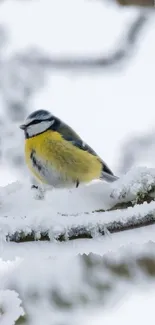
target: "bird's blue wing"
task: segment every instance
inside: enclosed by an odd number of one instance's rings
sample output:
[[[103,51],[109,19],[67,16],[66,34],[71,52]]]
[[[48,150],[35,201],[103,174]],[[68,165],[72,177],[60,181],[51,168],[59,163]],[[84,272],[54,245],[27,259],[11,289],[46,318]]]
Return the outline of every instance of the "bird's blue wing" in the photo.
[[[97,154],[93,149],[80,138],[78,134],[74,131],[66,124],[61,122],[58,128],[58,132],[61,134],[64,139],[70,142],[75,146],[82,150],[87,151],[91,154],[98,157],[98,158],[102,165],[102,168],[101,179],[104,179],[109,182],[112,182],[118,179],[118,177],[114,176],[113,172],[112,172],[108,166]]]
[[[82,140],[78,134],[70,127],[66,124],[62,122],[61,121],[58,127],[57,126],[57,131],[61,134],[64,139],[70,142],[75,146],[82,150],[87,151],[93,155],[98,156],[96,152]]]
[[[70,138],[66,138],[67,141],[69,141],[75,146],[84,151],[86,151],[93,155],[98,157],[97,153],[89,146],[84,142],[81,140],[74,140]]]
[[[117,180],[118,178],[118,177],[114,175],[112,171],[110,170],[108,166],[96,153],[93,149],[81,140],[74,141],[70,140],[67,141],[71,141],[73,144],[74,145],[82,150],[87,151],[93,155],[97,156],[102,165],[102,170],[100,178],[105,180],[109,182],[113,182]]]

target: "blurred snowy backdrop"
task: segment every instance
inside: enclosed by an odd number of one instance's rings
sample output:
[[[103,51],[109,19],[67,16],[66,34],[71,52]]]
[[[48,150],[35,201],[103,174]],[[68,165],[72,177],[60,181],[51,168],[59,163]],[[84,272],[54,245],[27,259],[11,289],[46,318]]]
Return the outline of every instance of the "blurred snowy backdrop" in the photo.
[[[155,167],[155,19],[155,10],[153,0],[15,0],[2,0],[0,4],[0,162],[0,184],[5,185],[15,180],[26,180],[28,173],[23,160],[24,143],[23,134],[18,126],[29,113],[40,108],[49,110],[70,124],[99,154],[117,175],[124,174],[134,166]],[[10,325],[15,324],[37,325],[102,324],[108,325],[117,321],[124,325],[135,321],[133,310],[137,318],[141,315],[140,321],[148,320],[148,313],[153,321],[153,305],[155,297],[150,288],[154,288],[155,263],[154,244],[148,241],[155,241],[153,225],[146,229],[128,231],[123,234],[108,235],[101,239],[81,240],[64,243],[4,243],[3,238],[7,231],[16,231],[14,223],[10,224],[5,213],[14,206],[17,210],[9,210],[13,221],[16,213],[24,210],[24,206],[16,207],[14,201],[24,202],[27,211],[29,207],[26,201],[26,191],[22,196],[12,196],[17,199],[8,200],[1,212],[3,218],[0,229],[0,325]],[[50,212],[53,207],[52,201],[46,208],[47,201],[41,210],[38,202],[33,204],[33,224],[39,211],[44,211],[50,218]],[[108,309],[111,297],[113,306],[118,301],[116,308]],[[80,255],[93,252],[93,256]],[[31,229],[31,222],[24,227]],[[136,6],[136,2],[145,6]],[[60,202],[60,196],[56,202]],[[154,206],[150,205],[150,211]]]

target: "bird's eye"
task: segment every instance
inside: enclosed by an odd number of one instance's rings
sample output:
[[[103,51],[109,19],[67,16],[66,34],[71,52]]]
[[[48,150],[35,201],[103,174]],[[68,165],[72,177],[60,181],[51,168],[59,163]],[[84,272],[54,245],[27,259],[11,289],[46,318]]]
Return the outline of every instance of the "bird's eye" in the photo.
[[[28,127],[32,125],[40,123],[41,121],[36,119],[36,120],[27,121],[25,124],[27,128]]]
[[[37,119],[35,120],[34,120],[28,125],[37,124],[41,122],[43,121]]]

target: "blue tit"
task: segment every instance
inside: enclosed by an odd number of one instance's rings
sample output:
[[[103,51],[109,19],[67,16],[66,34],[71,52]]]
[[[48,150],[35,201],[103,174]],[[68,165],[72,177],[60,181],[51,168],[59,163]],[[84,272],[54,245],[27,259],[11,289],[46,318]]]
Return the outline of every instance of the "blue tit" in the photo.
[[[45,110],[37,110],[29,115],[25,121],[25,123],[19,127],[25,132],[25,159],[28,166],[34,177],[40,182],[44,184],[49,185],[55,188],[77,187],[82,183],[87,183],[99,178],[108,182],[112,182],[118,179],[112,172],[107,165],[97,154],[94,150],[90,147],[66,124],[57,117]]]

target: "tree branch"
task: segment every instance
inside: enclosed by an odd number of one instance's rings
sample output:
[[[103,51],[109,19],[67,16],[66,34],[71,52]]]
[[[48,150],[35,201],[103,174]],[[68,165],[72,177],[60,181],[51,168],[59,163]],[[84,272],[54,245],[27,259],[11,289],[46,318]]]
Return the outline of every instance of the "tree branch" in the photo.
[[[121,40],[122,46],[112,53],[107,55],[108,56],[101,55],[97,57],[85,57],[83,56],[79,58],[77,57],[69,57],[65,59],[61,58],[59,59],[56,57],[50,58],[41,54],[33,55],[33,53],[29,53],[25,55],[17,55],[17,59],[21,62],[27,65],[37,65],[42,66],[49,69],[70,69],[74,70],[85,69],[107,68],[112,67],[126,59],[131,55],[131,52],[138,39],[139,34],[146,23],[150,16],[145,13],[140,13],[127,31],[125,37],[123,32],[123,40],[125,39],[125,43],[124,41]]]
[[[82,212],[74,214],[68,214],[57,212],[57,206],[51,206],[46,200],[37,203],[33,198],[31,190],[26,186],[16,182],[3,188],[1,195],[4,199],[7,197],[7,204],[5,210],[5,216],[0,216],[0,235],[1,239],[17,242],[22,242],[38,240],[53,240],[61,241],[85,238],[92,238],[99,235],[105,235],[111,233],[115,233],[151,225],[155,223],[155,169],[151,168],[135,168],[108,187],[103,182],[98,182],[89,186],[82,186],[78,189],[73,189],[70,193],[66,191],[52,193],[58,203],[62,199],[61,211],[68,211],[68,205],[71,199],[71,212],[73,205],[77,206],[77,212],[79,205]],[[19,212],[17,208],[19,202],[23,197],[27,198],[26,202],[23,202],[22,207]],[[100,205],[105,206],[107,209],[99,209]],[[90,200],[92,208],[94,207],[93,211],[90,211]],[[83,212],[82,206],[85,206],[86,212]],[[11,204],[11,209],[7,209]],[[85,199],[83,203],[83,195]]]
[[[139,6],[151,7],[155,7],[155,5],[154,0],[115,0],[121,5],[130,5],[128,6],[132,5]]]
[[[107,233],[111,233],[111,234],[134,229],[144,227],[155,224],[155,210],[151,215],[151,213],[146,215],[138,220],[133,216],[126,222],[117,221],[115,222],[104,224],[100,224],[93,226],[88,231],[88,228],[83,226],[73,226],[71,227],[65,232],[62,231],[62,233],[58,235],[53,235],[53,239],[60,241],[60,242],[68,240],[81,239],[90,239],[94,237],[98,234],[99,235],[106,235]],[[15,233],[15,234],[7,237],[8,240],[11,241],[19,243],[24,242],[33,241],[37,240],[37,238],[36,233],[33,231],[27,235],[22,232]],[[50,241],[51,239],[49,234],[48,231],[47,232],[43,232],[39,238],[40,241]]]
[[[52,237],[51,235],[51,231],[48,229],[40,234],[37,238],[37,232],[33,230],[26,234],[22,231],[15,232],[14,234],[7,236],[7,240],[17,242],[17,243],[30,241],[34,241],[39,239],[41,241],[50,241],[51,238],[60,241],[72,240],[77,239],[89,239],[94,237],[97,235],[105,235],[108,233],[116,233],[124,231],[143,227],[155,224],[155,207],[153,211],[141,216],[139,214],[138,217],[134,214],[134,206],[138,204],[141,208],[143,205],[143,203],[149,203],[153,201],[153,198],[147,193],[142,197],[138,195],[136,200],[133,203],[132,201],[128,202],[123,202],[116,205],[110,209],[106,211],[102,210],[103,209],[93,211],[90,215],[95,214],[98,215],[102,214],[102,221],[91,224],[88,220],[88,224],[84,225],[71,225],[64,229],[59,232],[53,230]],[[109,212],[109,218],[111,212],[118,211],[122,210],[122,214],[120,220],[116,218],[116,221],[108,222],[104,222],[104,214]],[[124,210],[130,207],[132,209],[133,207],[133,213],[131,209],[131,216],[127,219],[123,216]],[[62,214],[62,216],[70,216]],[[87,211],[85,214],[89,215]],[[70,215],[72,217],[75,215]],[[75,216],[78,217],[78,214]]]

